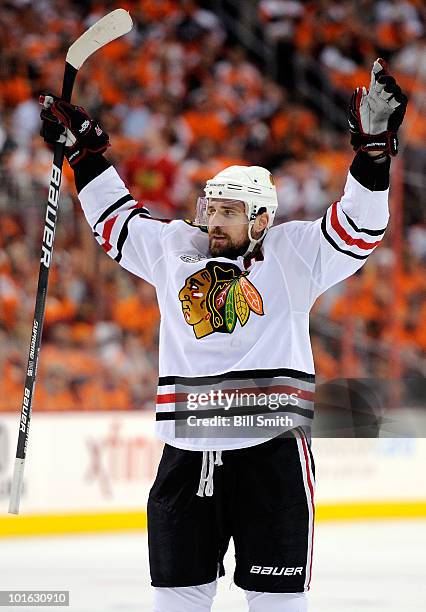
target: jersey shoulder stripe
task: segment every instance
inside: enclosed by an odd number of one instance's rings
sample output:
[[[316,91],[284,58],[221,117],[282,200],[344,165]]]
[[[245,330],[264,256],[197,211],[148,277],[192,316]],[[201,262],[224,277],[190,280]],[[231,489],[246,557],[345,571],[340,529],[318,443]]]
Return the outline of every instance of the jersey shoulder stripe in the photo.
[[[379,244],[380,240],[371,243],[366,241],[361,238],[351,236],[346,230],[339,220],[337,210],[338,203],[334,202],[331,208],[330,219],[332,227],[338,235],[344,242],[350,246],[354,245],[358,247],[363,250],[371,250]]]
[[[331,237],[327,231],[326,222],[326,216],[324,216],[321,225],[321,230],[326,240],[332,245],[334,249],[344,254],[359,260],[363,260],[368,258],[368,254],[362,256],[340,247],[338,245]]]
[[[353,230],[359,233],[364,233],[371,236],[379,236],[383,235],[386,230],[386,228],[375,230],[368,229],[364,228],[358,228],[357,226],[350,216],[344,211],[342,211],[344,214],[349,224]]]
[[[97,225],[102,222],[106,219],[114,212],[119,209],[122,205],[129,201],[134,200],[130,193],[120,198],[106,209],[102,213],[98,219],[93,226],[93,230],[96,230]],[[144,210],[148,212],[147,209]]]
[[[321,230],[323,235],[328,242],[336,250],[355,259],[362,260],[366,259],[371,252],[379,245],[386,229],[379,229],[359,228],[351,217],[344,211],[340,201],[335,201],[329,208],[324,215],[321,224]],[[370,236],[374,236],[379,239],[372,243]]]
[[[137,204],[129,213],[124,221],[117,240],[117,249],[118,253],[113,259],[119,263],[122,257],[122,252],[124,244],[128,236],[128,226],[131,219],[136,216],[144,214],[144,210],[143,206],[138,207]],[[146,218],[150,218],[148,214]]]

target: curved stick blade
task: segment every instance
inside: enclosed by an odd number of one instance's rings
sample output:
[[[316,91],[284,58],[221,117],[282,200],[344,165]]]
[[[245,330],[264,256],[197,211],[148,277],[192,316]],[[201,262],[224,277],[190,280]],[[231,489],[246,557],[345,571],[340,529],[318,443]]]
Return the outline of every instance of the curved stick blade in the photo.
[[[129,32],[132,28],[133,23],[129,13],[123,9],[116,9],[103,17],[94,24],[75,41],[70,47],[66,56],[66,61],[78,70],[88,57],[98,49]]]

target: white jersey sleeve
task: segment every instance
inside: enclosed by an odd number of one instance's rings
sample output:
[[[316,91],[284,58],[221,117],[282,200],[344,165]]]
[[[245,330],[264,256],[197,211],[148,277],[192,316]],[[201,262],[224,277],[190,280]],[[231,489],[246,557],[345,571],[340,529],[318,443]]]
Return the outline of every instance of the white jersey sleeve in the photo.
[[[330,287],[356,272],[382,240],[389,219],[388,200],[388,189],[381,191],[371,191],[359,183],[349,172],[343,196],[328,208],[323,218],[313,222],[295,221],[282,224],[271,229],[264,241],[272,242],[283,267],[283,275],[296,302],[295,307],[304,311],[309,310],[318,296]]]
[[[115,169],[111,166],[85,186],[80,192],[79,196],[85,216],[92,229],[97,240],[108,255],[129,271],[149,282],[155,284],[154,280],[157,266],[164,257],[163,240],[163,232],[169,221],[156,219],[150,216],[149,212],[141,203],[137,203],[133,198]]]

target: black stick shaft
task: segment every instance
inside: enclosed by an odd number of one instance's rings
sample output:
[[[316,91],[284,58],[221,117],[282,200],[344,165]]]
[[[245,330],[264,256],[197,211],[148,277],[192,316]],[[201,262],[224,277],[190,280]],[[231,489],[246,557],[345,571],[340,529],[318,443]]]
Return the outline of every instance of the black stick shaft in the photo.
[[[43,234],[38,283],[32,328],[21,412],[14,474],[10,498],[9,513],[18,514],[22,487],[24,463],[27,450],[33,398],[41,343],[49,275],[52,257],[57,220],[58,206],[64,156],[64,143],[55,143],[54,154],[45,217],[45,222]],[[62,98],[70,103],[77,71],[74,67],[66,62],[65,67],[62,91]]]

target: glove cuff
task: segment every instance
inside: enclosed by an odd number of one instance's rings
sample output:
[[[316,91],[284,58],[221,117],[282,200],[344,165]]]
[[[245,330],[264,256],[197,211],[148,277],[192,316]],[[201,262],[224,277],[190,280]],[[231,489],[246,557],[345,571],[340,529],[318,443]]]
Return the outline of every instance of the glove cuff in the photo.
[[[87,156],[92,155],[101,154],[105,152],[110,145],[109,141],[107,142],[99,143],[99,147],[83,147],[78,141],[73,147],[65,148],[65,155],[69,163],[72,168]]]
[[[365,151],[358,151],[350,167],[350,173],[359,183],[371,191],[383,191],[388,189],[390,180],[389,176],[390,166],[390,158],[389,156],[383,161],[380,155],[380,162],[375,161],[376,158],[371,157]]]
[[[107,168],[111,166],[110,162],[100,154],[88,154],[83,158],[81,158],[73,164],[75,185],[78,193],[90,182],[95,178],[104,172]]]
[[[398,139],[396,133],[390,131],[386,131],[376,135],[362,134],[351,134],[351,143],[354,150],[358,152],[360,150],[365,152],[382,151],[392,156],[396,156],[398,152]]]

